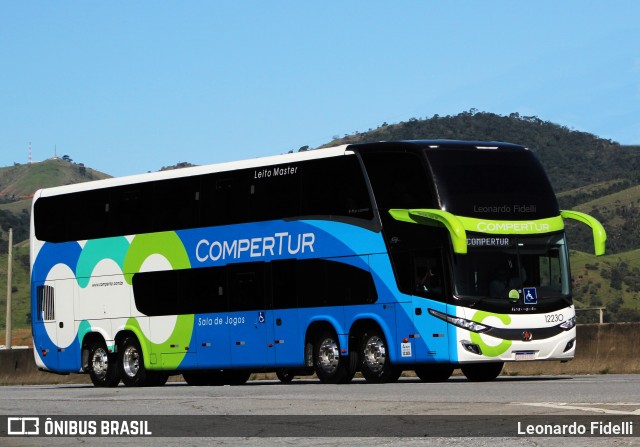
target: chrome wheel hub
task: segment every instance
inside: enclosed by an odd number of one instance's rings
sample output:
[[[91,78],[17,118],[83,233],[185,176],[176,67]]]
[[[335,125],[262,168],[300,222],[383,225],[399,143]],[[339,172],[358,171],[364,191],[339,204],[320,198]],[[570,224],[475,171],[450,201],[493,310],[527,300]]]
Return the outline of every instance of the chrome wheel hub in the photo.
[[[128,346],[125,350],[123,354],[123,369],[126,374],[130,377],[134,377],[138,372],[140,366],[139,362],[140,358],[138,351],[134,346]]]
[[[364,362],[371,371],[378,372],[382,370],[387,360],[386,357],[386,348],[382,339],[376,335],[368,339],[364,347],[363,354]]]
[[[95,376],[101,379],[105,377],[107,373],[109,365],[108,359],[108,355],[105,349],[99,348],[94,351],[91,361],[92,369]]]
[[[324,339],[320,345],[318,353],[318,362],[321,369],[329,374],[333,373],[338,367],[340,358],[339,348],[335,340],[328,338]]]

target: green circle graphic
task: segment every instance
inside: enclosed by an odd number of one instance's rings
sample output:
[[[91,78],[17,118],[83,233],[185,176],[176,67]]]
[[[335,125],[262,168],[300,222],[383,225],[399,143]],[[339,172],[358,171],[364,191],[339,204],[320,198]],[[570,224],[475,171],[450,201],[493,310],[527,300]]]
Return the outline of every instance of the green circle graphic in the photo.
[[[171,265],[172,269],[187,269],[191,267],[188,254],[181,240],[175,232],[164,232],[160,233],[146,234],[136,236],[131,243],[129,250],[124,260],[125,279],[128,284],[132,284],[133,274],[138,272],[147,258],[152,255],[160,255],[166,258]],[[194,315],[178,315],[173,331],[166,341],[158,344],[152,342],[145,336],[136,318],[130,318],[124,327],[135,332],[140,339],[142,345],[147,347],[147,353],[164,354],[170,354],[163,358],[162,364],[163,368],[177,368],[187,354],[184,350],[176,352],[175,345],[182,347],[189,346],[193,331]],[[153,369],[149,355],[144,355],[145,368]]]
[[[504,353],[512,346],[512,340],[502,340],[502,342],[495,346],[489,345],[482,339],[480,334],[475,332],[471,332],[470,335],[472,343],[477,344],[481,349],[484,356],[491,357],[496,357]],[[509,315],[492,313],[484,311],[477,311],[472,318],[475,323],[483,324],[484,320],[490,317],[497,317],[503,324],[508,325],[511,323],[511,319]]]

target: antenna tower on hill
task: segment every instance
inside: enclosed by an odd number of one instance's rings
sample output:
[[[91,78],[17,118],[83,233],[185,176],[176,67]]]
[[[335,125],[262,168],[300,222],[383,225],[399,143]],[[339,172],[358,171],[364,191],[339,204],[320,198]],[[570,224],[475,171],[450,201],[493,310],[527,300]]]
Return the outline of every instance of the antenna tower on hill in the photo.
[[[29,142],[28,159],[28,163],[29,165],[32,164],[32,146],[31,142]]]

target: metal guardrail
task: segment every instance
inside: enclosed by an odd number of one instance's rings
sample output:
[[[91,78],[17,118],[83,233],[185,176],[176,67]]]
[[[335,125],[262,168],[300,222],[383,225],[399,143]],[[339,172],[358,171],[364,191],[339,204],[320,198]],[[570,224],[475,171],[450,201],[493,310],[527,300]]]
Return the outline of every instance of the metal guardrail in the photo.
[[[592,307],[588,308],[575,308],[576,312],[583,311],[599,311],[599,324],[603,324],[604,322],[604,311],[607,307]]]

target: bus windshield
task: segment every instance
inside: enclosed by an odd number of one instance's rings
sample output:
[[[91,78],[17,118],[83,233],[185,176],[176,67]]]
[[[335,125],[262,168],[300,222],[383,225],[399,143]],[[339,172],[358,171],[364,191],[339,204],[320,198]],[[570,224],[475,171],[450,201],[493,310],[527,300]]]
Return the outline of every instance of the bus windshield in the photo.
[[[520,300],[525,304],[536,304],[550,298],[570,298],[570,278],[567,248],[564,235],[560,234],[528,237],[508,235],[502,236],[473,235],[468,234],[468,254],[455,256],[453,269],[454,283],[454,294],[459,297],[484,299],[489,298],[511,300]]]
[[[485,219],[504,220],[538,219],[557,216],[560,212],[551,186],[541,165],[533,153],[529,151],[465,150],[450,150],[446,149],[425,150],[431,168],[440,203],[439,208],[459,216],[480,217]]]

